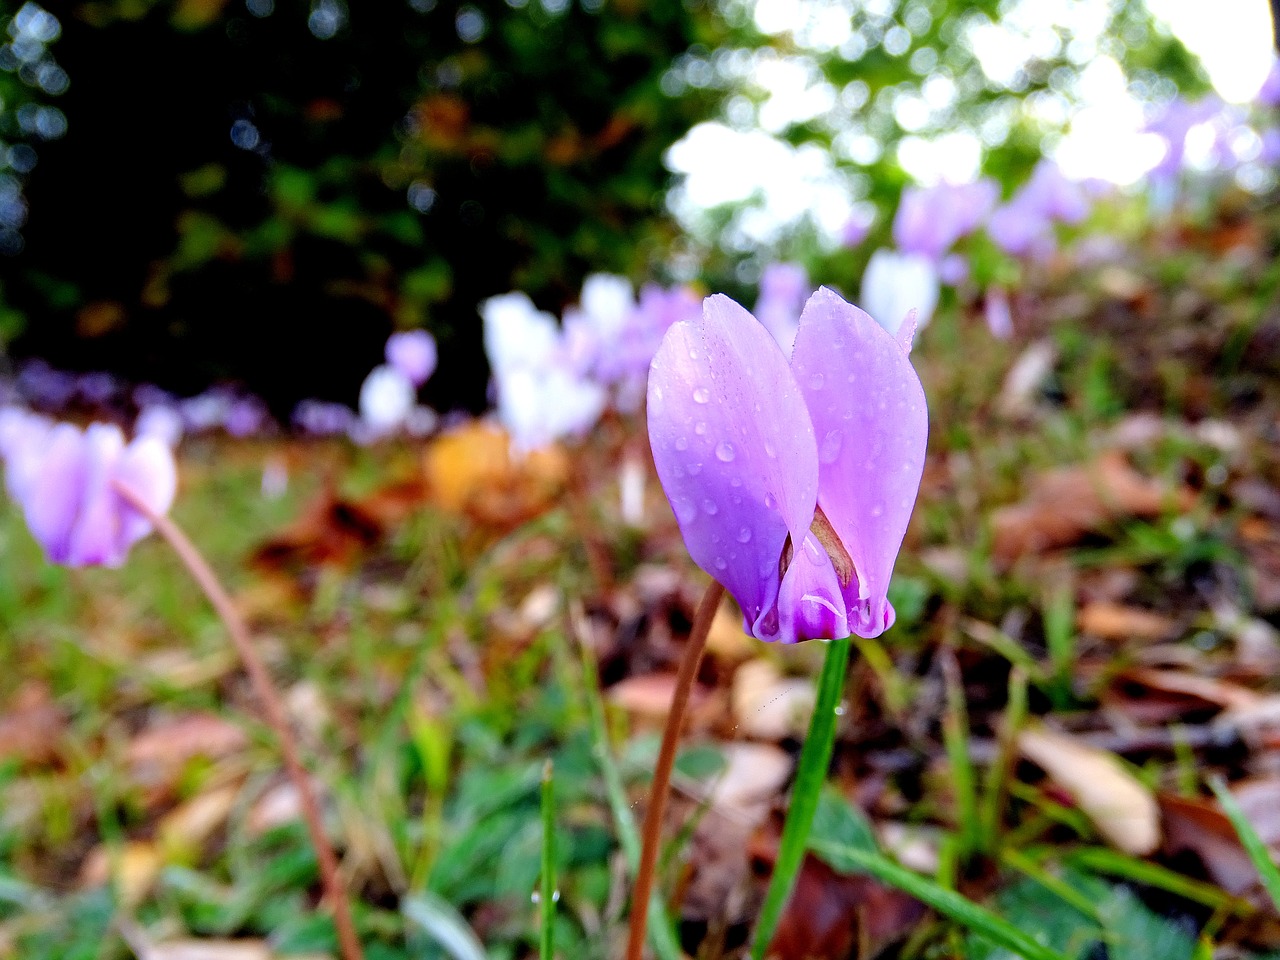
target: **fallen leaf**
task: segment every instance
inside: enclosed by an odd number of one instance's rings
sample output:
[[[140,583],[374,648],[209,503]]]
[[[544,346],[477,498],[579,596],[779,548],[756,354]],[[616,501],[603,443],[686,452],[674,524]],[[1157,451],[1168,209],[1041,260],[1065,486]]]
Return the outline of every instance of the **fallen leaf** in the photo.
[[[722,746],[726,765],[712,787],[709,800],[714,808],[734,814],[748,822],[758,822],[767,814],[769,806],[791,774],[793,763],[792,756],[773,744],[729,743]]]
[[[1200,862],[1211,880],[1230,894],[1240,897],[1259,884],[1259,877],[1228,818],[1215,806],[1200,800],[1161,794],[1159,804],[1163,817],[1165,854],[1174,858],[1190,853]]]
[[[1138,473],[1120,453],[1111,452],[1102,455],[1091,464],[1057,469],[1041,474],[1032,481],[1030,492],[1023,501],[997,509],[992,516],[994,535],[993,554],[998,563],[1007,566],[1019,557],[1069,546],[1090,533],[1102,530],[1109,524],[1125,519],[1155,517],[1168,508],[1188,509],[1193,498],[1187,489],[1173,490]]]
[[[741,616],[732,605],[722,603],[714,616],[707,639],[707,648],[709,652],[729,661],[745,659],[750,656],[757,642],[743,632]]]
[[[845,960],[850,957],[875,957],[891,944],[907,936],[925,917],[927,910],[923,904],[906,894],[883,885],[868,876],[840,874],[816,856],[806,854],[792,892],[766,954],[772,960]],[[771,872],[776,852],[776,844],[767,852],[757,843],[752,851],[758,875],[766,876]]]
[[[674,695],[676,680],[676,673],[662,672],[628,677],[608,688],[606,696],[609,701],[630,713],[649,720],[664,720],[669,712]],[[690,711],[694,712],[707,698],[707,693],[695,684],[690,696]]]
[[[95,846],[86,857],[81,866],[79,881],[83,888],[97,888],[112,882],[123,907],[132,908],[141,903],[150,892],[164,863],[158,847],[150,842],[135,841],[127,843],[113,855],[102,845]]]
[[[238,785],[228,785],[200,794],[171,811],[162,818],[157,827],[157,836],[166,861],[171,862],[187,862],[196,857],[212,835],[225,823],[239,794]]]
[[[1126,770],[1114,754],[1086,745],[1071,737],[1042,727],[1030,727],[1018,733],[1017,746],[1022,754],[1043,769],[1050,778],[1069,793],[1106,839],[1123,852],[1139,856],[1152,853],[1160,843],[1159,809],[1151,791]]]
[[[1058,357],[1058,351],[1053,341],[1047,338],[1032,343],[1026,347],[1009,369],[997,400],[997,408],[1003,415],[1013,418],[1024,416],[1030,413],[1034,407],[1034,396],[1054,368]]]
[[[788,737],[802,737],[808,727],[816,696],[813,681],[800,678],[786,678],[770,660],[758,659],[740,665],[732,677],[731,708],[737,729],[747,736],[776,741]]]
[[[136,781],[151,787],[163,787],[178,775],[186,764],[197,757],[217,759],[240,752],[248,746],[248,737],[240,727],[215,714],[207,713],[191,713],[158,721],[135,736],[126,749],[126,760]]]
[[[468,515],[479,521],[501,527],[514,526],[543,512],[555,503],[563,491],[569,476],[569,457],[562,448],[552,447],[534,451],[522,457],[513,455],[508,434],[490,423],[476,421],[444,434],[431,443],[424,454],[424,473],[431,496],[438,505],[451,512]]]
[[[264,793],[253,806],[248,815],[246,824],[250,834],[259,835],[280,826],[301,820],[303,815],[300,794],[292,782],[284,782],[273,787]]]
[[[1106,640],[1125,641],[1129,640],[1156,641],[1170,638],[1177,632],[1177,624],[1171,618],[1143,608],[1108,602],[1095,602],[1084,605],[1077,615],[1077,625],[1080,631]]]
[[[64,717],[54,702],[47,685],[28,681],[20,687],[12,702],[0,718],[0,760],[16,760],[23,764],[37,765],[50,762],[57,757],[57,746],[64,729]]]

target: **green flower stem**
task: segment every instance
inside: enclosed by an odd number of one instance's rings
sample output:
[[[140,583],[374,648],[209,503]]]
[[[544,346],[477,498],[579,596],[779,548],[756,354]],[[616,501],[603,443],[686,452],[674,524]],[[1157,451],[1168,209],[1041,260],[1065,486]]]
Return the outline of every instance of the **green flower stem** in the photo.
[[[798,769],[773,873],[757,925],[751,954],[752,960],[762,960],[774,934],[802,863],[822,786],[825,781],[834,747],[839,703],[844,689],[852,640],[845,638],[829,642],[822,671],[818,681],[818,693],[808,733],[801,752]]]

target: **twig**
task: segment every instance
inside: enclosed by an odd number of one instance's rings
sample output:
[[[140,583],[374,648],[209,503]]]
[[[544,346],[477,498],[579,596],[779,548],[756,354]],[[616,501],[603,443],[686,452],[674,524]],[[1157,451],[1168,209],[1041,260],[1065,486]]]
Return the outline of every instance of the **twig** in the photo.
[[[661,837],[661,829],[676,750],[687,706],[705,648],[711,625],[725,589],[717,581],[711,581],[699,604],[680,665],[671,707],[668,714],[652,783],[642,831],[642,851],[633,892],[628,944],[626,960],[641,960],[644,946],[650,893],[653,885]]]
[[[176,524],[167,517],[153,511],[143,498],[127,486],[117,482],[114,488],[131,506],[145,517],[174,550],[208,598],[229,633],[269,725],[276,736],[287,774],[298,792],[305,821],[316,856],[325,892],[333,911],[336,931],[343,960],[363,960],[363,953],[354,925],[346,892],[340,881],[337,858],[325,834],[318,804],[308,776],[301,762],[297,744],[289,725],[281,699],[268,671],[251,642],[246,624],[214,573],[195,546]]]

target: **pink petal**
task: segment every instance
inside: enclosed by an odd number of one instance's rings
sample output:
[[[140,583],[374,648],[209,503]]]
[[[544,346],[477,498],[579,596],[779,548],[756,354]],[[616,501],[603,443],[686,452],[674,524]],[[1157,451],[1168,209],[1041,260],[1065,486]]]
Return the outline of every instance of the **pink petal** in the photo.
[[[818,502],[851,558],[857,575],[844,590],[850,628],[860,636],[875,637],[892,623],[893,612],[886,595],[894,563],[910,518],[922,474],[928,429],[924,391],[901,343],[866,314],[823,287],[805,305],[792,358],[792,370],[807,403],[816,438],[820,476]]]
[[[153,512],[162,515],[167,513],[175,497],[177,482],[176,467],[171,449],[157,437],[143,436],[134,439],[124,451],[116,465],[113,480],[139,495]],[[127,549],[150,532],[152,527],[148,520],[130,506],[122,497],[118,499],[121,512],[121,535],[123,548]]]
[[[705,300],[702,320],[677,322],[669,329],[651,365],[648,392],[648,425],[656,468],[692,558],[735,597],[743,611],[747,629],[761,639],[779,639],[784,632],[774,608],[779,588],[779,562],[787,536],[801,543],[812,520],[818,484],[817,450],[809,417],[784,355],[769,333],[742,306],[719,294]]]

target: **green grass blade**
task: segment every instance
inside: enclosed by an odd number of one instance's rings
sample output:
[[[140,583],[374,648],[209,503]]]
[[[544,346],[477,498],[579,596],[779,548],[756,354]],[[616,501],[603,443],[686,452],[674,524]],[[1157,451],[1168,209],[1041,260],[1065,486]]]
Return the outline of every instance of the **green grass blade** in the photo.
[[[1260,876],[1267,892],[1276,907],[1280,910],[1280,871],[1265,845],[1234,796],[1230,792],[1222,778],[1215,776],[1210,779],[1209,784],[1224,812],[1230,820],[1244,847]]]
[[[1238,914],[1253,913],[1253,907],[1245,901],[1234,897],[1214,885],[1190,878],[1160,865],[1147,862],[1104,847],[1087,847],[1071,851],[1065,856],[1065,863],[1094,872],[1121,878],[1159,889],[1217,910],[1225,910]]]
[[[808,733],[802,749],[790,804],[773,873],[758,920],[751,956],[753,960],[762,960],[775,931],[803,860],[810,831],[834,747],[838,704],[844,688],[851,645],[850,638],[829,641],[823,667],[818,683],[818,693]]]
[[[597,670],[590,651],[582,646],[581,653],[589,718],[592,731],[593,752],[600,767],[607,798],[626,860],[633,874],[637,870],[641,852],[639,833],[631,807],[628,803],[620,772],[609,745]],[[647,938],[659,960],[683,960],[684,954],[680,947],[665,903],[656,889],[650,899],[649,918]]]
[[[542,780],[541,805],[543,835],[542,842],[542,863],[540,897],[540,960],[554,960],[554,925],[557,897],[556,884],[554,793],[553,764],[549,758],[544,767]]]
[[[835,858],[857,864],[858,868],[883,883],[909,894],[955,922],[994,943],[1028,960],[1068,960],[1063,955],[1042,945],[992,912],[959,894],[898,865],[881,854],[863,849],[818,842],[813,845],[814,852],[826,858]]]

